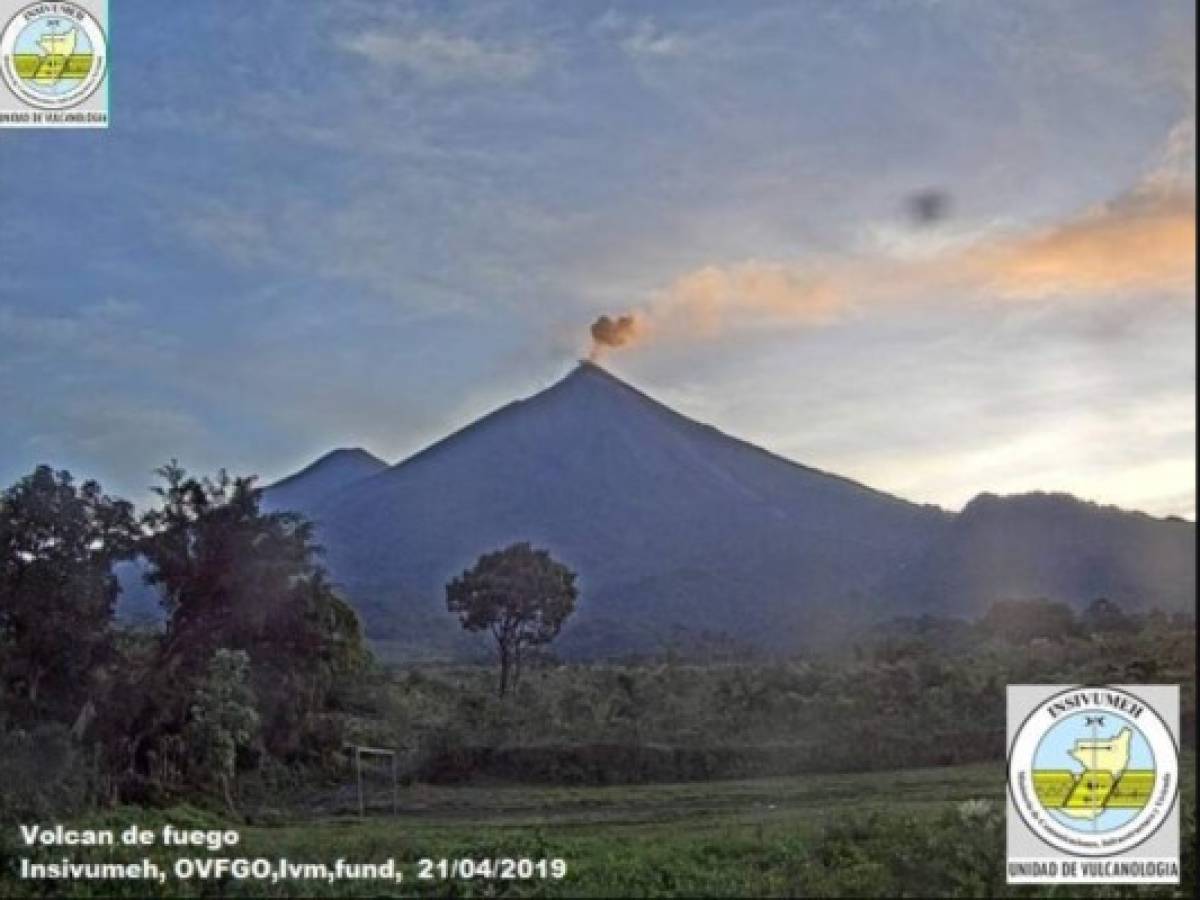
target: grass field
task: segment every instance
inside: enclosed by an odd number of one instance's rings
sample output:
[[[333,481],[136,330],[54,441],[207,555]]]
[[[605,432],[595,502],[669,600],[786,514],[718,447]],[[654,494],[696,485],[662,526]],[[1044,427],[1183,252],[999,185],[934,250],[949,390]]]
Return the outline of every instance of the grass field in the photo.
[[[166,871],[182,856],[286,859],[294,863],[382,863],[395,858],[405,881],[296,879],[277,882],[227,877],[207,882],[170,878],[166,883],[0,881],[0,895],[158,896],[425,896],[754,896],[924,894],[985,895],[1003,892],[1003,767],[995,764],[852,775],[811,776],[684,784],[571,788],[502,785],[459,787],[412,786],[401,789],[399,815],[383,811],[386,793],[378,790],[367,818],[335,813],[309,819],[302,811],[264,813],[234,826],[215,814],[183,806],[165,810],[117,809],[81,824],[118,830],[136,822],[144,827],[236,828],[242,836],[239,846],[213,854],[203,850],[67,850],[73,862],[151,857]],[[436,860],[516,858],[565,859],[568,874],[562,879],[439,878]],[[29,852],[9,841],[5,869],[12,873]],[[418,859],[433,859],[433,879],[419,880]],[[1193,790],[1194,755],[1186,763],[1185,796]],[[61,860],[63,851],[37,851],[39,861]]]
[[[501,827],[573,827],[654,825],[669,826],[682,821],[693,830],[705,822],[728,824],[776,821],[817,823],[848,808],[918,811],[975,798],[1002,800],[1004,788],[1003,766],[989,764],[866,774],[818,775],[740,780],[600,787],[556,787],[504,784],[492,786],[447,787],[419,784],[400,789],[400,820],[418,825],[438,823],[452,826],[462,822]],[[350,788],[312,802],[335,807],[332,822],[353,812],[357,799]],[[372,815],[389,812],[391,797],[385,786],[377,785],[366,792]]]

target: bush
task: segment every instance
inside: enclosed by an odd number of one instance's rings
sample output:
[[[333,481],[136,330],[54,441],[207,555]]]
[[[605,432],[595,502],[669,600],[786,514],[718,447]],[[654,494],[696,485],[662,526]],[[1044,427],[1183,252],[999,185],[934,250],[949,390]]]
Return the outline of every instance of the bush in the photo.
[[[1059,888],[1042,886],[1008,886],[1005,881],[1005,819],[1003,802],[987,800],[969,800],[933,819],[866,813],[851,816],[827,826],[815,842],[809,846],[794,873],[790,893],[795,896],[911,896],[934,897],[1060,896]],[[1181,812],[1181,882],[1178,889],[1104,885],[1089,887],[1072,886],[1073,895],[1104,897],[1144,896],[1148,891],[1156,895],[1193,897],[1196,873],[1195,801],[1189,797]]]
[[[86,750],[73,740],[66,726],[48,723],[30,729],[0,732],[0,824],[68,817],[93,806],[106,795],[104,780]]]

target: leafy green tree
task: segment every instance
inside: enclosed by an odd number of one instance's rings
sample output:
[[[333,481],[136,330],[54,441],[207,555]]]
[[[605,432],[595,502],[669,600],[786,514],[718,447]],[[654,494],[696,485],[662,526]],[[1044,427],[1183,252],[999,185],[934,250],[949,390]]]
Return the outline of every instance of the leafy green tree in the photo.
[[[555,638],[574,609],[578,594],[575,584],[576,575],[545,551],[532,548],[528,542],[522,542],[480,557],[475,566],[452,580],[445,589],[448,610],[458,616],[463,628],[472,632],[489,631],[497,643],[500,669],[498,691],[501,697],[519,680],[523,653],[529,648],[546,644]]]
[[[245,651],[219,648],[210,660],[207,675],[194,691],[189,720],[184,735],[191,755],[192,767],[199,781],[220,788],[228,806],[233,807],[231,790],[236,774],[238,750],[250,747],[258,732],[260,724],[253,691],[249,684],[250,659]]]
[[[258,700],[265,750],[286,759],[323,754],[341,740],[327,728],[327,706],[335,683],[368,660],[356,614],[335,592],[320,562],[311,523],[295,513],[263,513],[260,508],[261,492],[249,477],[232,478],[223,471],[214,478],[194,478],[173,462],[158,471],[165,483],[156,490],[161,505],[143,518],[148,534],[140,549],[148,562],[147,582],[160,588],[169,618],[145,699],[127,731],[135,736],[127,752],[136,771],[147,772],[156,741],[180,734],[187,720],[194,686],[209,676],[208,665],[219,648],[245,652],[250,660],[250,683]]]
[[[69,473],[41,466],[0,495],[0,681],[7,695],[28,714],[64,718],[75,714],[109,648],[108,628],[119,588],[111,570],[114,561],[131,555],[138,533],[130,503],[105,495],[95,480],[76,484]]]

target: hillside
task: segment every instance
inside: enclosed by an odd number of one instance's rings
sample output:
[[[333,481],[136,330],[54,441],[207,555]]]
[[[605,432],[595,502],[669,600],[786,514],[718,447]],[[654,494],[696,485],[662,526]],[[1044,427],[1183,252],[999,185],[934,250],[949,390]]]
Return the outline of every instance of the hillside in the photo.
[[[315,508],[320,502],[335,491],[346,487],[353,482],[378,473],[388,468],[388,464],[363,448],[338,448],[326,454],[305,468],[275,483],[264,493],[263,508],[268,511],[283,510],[306,510]]]
[[[564,650],[584,653],[647,650],[712,631],[760,645],[789,647],[820,624],[820,605],[869,589],[890,570],[923,552],[950,522],[946,513],[891,497],[848,480],[793,463],[677,414],[592,364],[582,363],[566,378],[534,397],[507,405],[388,470],[349,485],[306,510],[318,521],[331,569],[364,614],[373,636],[442,643],[456,638],[456,625],[444,610],[443,585],[482,553],[517,540],[532,540],[579,571],[584,600],[562,640]]]
[[[955,519],[953,526],[921,559],[885,582],[884,593],[906,604],[968,617],[983,613],[994,600],[1045,598],[1079,605],[1103,596],[1134,612],[1156,607],[1173,611],[1194,610],[1196,586],[1196,528],[1192,522],[1158,519],[1139,513],[1083,501],[1066,494],[1032,493],[1005,497],[983,494],[971,501]]]
[[[979,495],[958,515],[898,499],[844,478],[798,464],[688,419],[590,363],[582,363],[562,380],[530,398],[510,403],[392,467],[361,449],[339,449],[265,490],[265,509],[297,509],[315,520],[333,577],[359,611],[369,636],[406,658],[460,656],[486,651],[484,641],[463,634],[444,607],[444,584],[486,552],[523,539],[545,547],[579,573],[582,600],[555,649],[575,657],[618,655],[700,643],[786,651],[838,638],[847,626],[917,613],[976,616],[995,600],[1048,597],[1080,607],[1103,595],[1129,609],[1191,610],[1195,592],[1195,524],[1090,504],[1065,494]],[[157,604],[125,566],[122,618],[146,617]]]

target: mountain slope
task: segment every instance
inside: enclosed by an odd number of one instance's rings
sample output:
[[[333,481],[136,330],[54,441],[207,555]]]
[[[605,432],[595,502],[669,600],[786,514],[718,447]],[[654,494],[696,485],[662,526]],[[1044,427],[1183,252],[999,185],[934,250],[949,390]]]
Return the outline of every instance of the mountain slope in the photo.
[[[1132,611],[1154,608],[1184,612],[1194,609],[1196,582],[1196,527],[1188,521],[1156,519],[1143,514],[1089,503],[1065,494],[1032,493],[1005,497],[983,494],[971,501],[955,519],[953,526],[918,562],[893,576],[884,587],[885,594],[907,605],[967,616],[982,614],[995,600],[1044,598],[1064,601],[1078,606],[1103,596]]]
[[[334,449],[303,469],[271,485],[264,490],[263,507],[267,511],[312,509],[328,495],[335,491],[346,487],[353,482],[378,473],[388,468],[388,464],[364,449],[355,447]]]
[[[264,511],[311,510],[330,493],[388,468],[389,464],[360,448],[338,448],[326,454],[305,468],[264,489],[261,506]],[[143,558],[117,563],[113,570],[121,585],[116,614],[119,621],[129,625],[151,626],[161,622],[164,618],[159,591],[143,581],[148,566]]]
[[[674,412],[594,365],[583,363],[564,379],[533,397],[508,404],[392,467],[362,450],[338,449],[264,491],[264,508],[297,510],[315,519],[333,576],[360,613],[369,637],[388,641],[408,658],[479,653],[482,640],[464,635],[444,606],[444,584],[483,553],[523,539],[545,547],[580,574],[581,601],[555,649],[573,656],[623,654],[722,636],[744,646],[788,650],[838,632],[839,624],[920,612],[976,617],[996,600],[1044,597],[1082,606],[1103,595],[1129,609],[1192,610],[1195,596],[1195,524],[1099,506],[1063,494],[979,495],[958,516],[895,498],[846,479],[793,463]],[[121,566],[123,620],[161,617],[154,592],[140,583],[140,569],[133,563]]]
[[[669,410],[594,365],[583,363],[559,383],[531,398],[504,407],[386,471],[355,482],[305,510],[317,520],[333,574],[364,613],[369,633],[438,642],[452,638],[456,625],[444,608],[443,585],[482,553],[524,539],[545,547],[579,573],[583,600],[563,639],[564,648],[588,653],[652,648],[682,632],[720,631],[760,645],[789,646],[800,638],[816,605],[869,589],[896,566],[921,554],[949,523],[947,513],[891,497],[847,480],[787,461]]]

